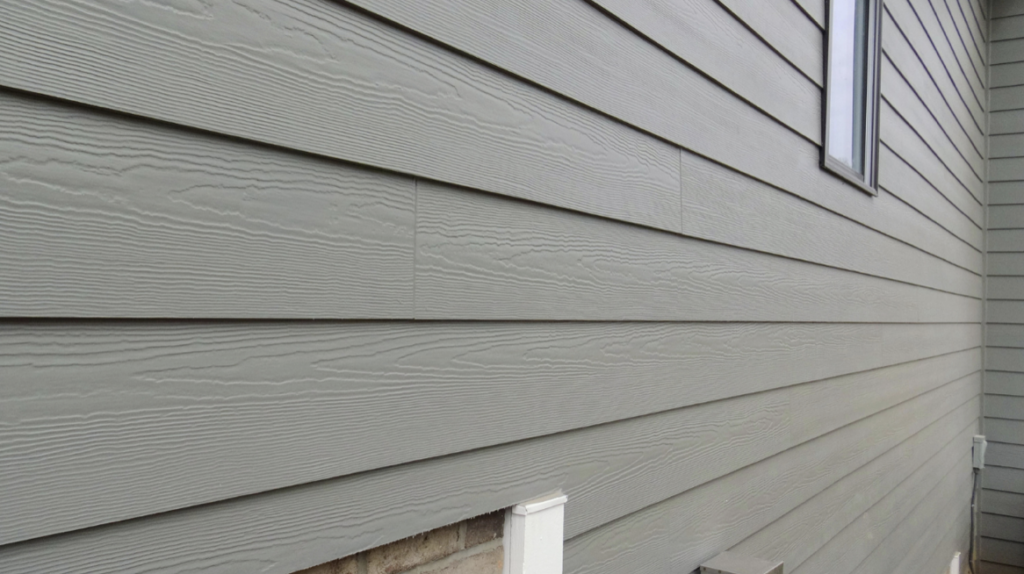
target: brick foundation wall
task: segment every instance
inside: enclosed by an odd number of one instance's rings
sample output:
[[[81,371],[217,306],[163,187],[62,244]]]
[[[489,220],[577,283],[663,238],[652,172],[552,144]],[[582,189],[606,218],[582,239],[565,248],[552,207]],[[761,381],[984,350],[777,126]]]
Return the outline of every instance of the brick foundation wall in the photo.
[[[437,529],[298,572],[295,574],[502,574],[504,555],[502,540],[505,510],[502,510]]]

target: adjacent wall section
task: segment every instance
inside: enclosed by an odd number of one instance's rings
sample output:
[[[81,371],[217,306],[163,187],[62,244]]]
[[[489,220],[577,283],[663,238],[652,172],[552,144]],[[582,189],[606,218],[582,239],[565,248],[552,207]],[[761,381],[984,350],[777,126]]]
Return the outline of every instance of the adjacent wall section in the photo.
[[[982,572],[1024,572],[1024,120],[1024,2],[997,1],[993,5],[991,56],[990,176],[988,217],[987,294],[985,429],[989,442],[986,465],[982,478],[980,558],[985,561]]]
[[[686,573],[725,549],[781,560],[796,574],[940,573],[956,551],[968,553],[972,443],[981,412],[988,16],[983,0],[886,0],[883,15],[880,193],[872,198],[819,168],[825,0],[235,0],[33,0],[0,5],[0,573],[289,574],[558,491],[566,493],[564,567],[567,574]]]

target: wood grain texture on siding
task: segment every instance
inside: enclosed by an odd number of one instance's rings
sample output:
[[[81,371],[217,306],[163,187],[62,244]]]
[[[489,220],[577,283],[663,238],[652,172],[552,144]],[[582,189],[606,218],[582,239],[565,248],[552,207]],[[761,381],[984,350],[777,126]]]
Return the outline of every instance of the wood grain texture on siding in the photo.
[[[635,107],[651,96],[636,101],[632,98],[650,82],[636,67],[673,67],[665,54],[644,42],[582,0],[565,1],[464,3],[451,0],[434,2],[354,0],[361,7],[510,71],[530,78],[554,90],[581,101],[598,104],[599,108],[615,116],[623,107]],[[625,10],[686,42],[671,42],[681,58],[812,141],[820,142],[820,92],[817,87],[717,4],[703,0],[685,0],[668,5],[664,0],[646,0],[630,3]],[[615,13],[624,7],[616,0],[601,0],[597,4]],[[683,102],[676,100],[670,102],[679,109]],[[625,113],[625,122],[636,113]]]
[[[610,492],[600,497],[602,503],[620,495],[643,496],[645,488],[663,483],[648,474],[664,467],[666,459],[676,461],[665,478],[678,481],[686,472],[700,472],[703,465],[650,439],[655,435],[684,432],[686,411],[667,413],[663,429],[638,428],[636,435],[626,428],[648,424],[648,419],[639,419],[444,457],[232,500],[71,533],[59,537],[6,546],[0,550],[0,566],[5,571],[47,571],[57,564],[73,563],[83,573],[129,570],[140,573],[171,572],[217,566],[225,572],[249,572],[257,562],[264,573],[285,573],[400,538],[481,513],[484,508],[501,508],[532,493],[564,488],[571,498],[566,535],[572,536],[598,513],[603,512],[603,504],[580,505],[593,489],[610,488]],[[785,476],[815,476],[795,484],[777,471],[769,475],[787,483],[787,490],[804,490],[832,476],[832,482],[949,413],[977,412],[977,380],[970,377],[937,389],[769,459],[778,470],[808,463],[807,471]],[[733,439],[733,423],[723,421],[720,415],[739,416],[741,412],[758,413],[752,420],[769,416],[761,404],[748,411],[734,403],[711,420],[727,450],[745,442]],[[706,432],[699,432],[678,444],[698,457],[726,459],[704,445]],[[594,460],[618,461],[594,479]],[[771,428],[751,422],[753,435]],[[628,453],[629,448],[645,449],[646,454]],[[592,449],[605,449],[608,455],[598,455]],[[737,400],[763,400],[754,395]],[[745,468],[740,476],[751,478]],[[619,490],[609,486],[619,481]]]
[[[883,10],[883,24],[882,47],[884,52],[916,94],[920,97],[926,107],[965,155],[972,154],[980,160],[984,157],[985,141],[983,133],[973,121],[962,121],[957,115],[953,106],[961,102],[947,100],[938,82],[917,52],[913,48],[900,28],[892,18],[888,11]]]
[[[932,253],[949,261],[957,261],[964,267],[978,273],[982,271],[981,251],[984,247],[984,233],[981,227],[951,203],[936,192],[933,186],[902,158],[884,144],[879,144],[878,176],[880,189],[884,190],[876,197],[876,201],[884,200],[888,195],[894,195],[903,201],[890,201],[890,209],[895,214],[905,214],[904,221],[914,223],[913,211],[917,211],[933,221],[961,241],[946,242],[942,247],[935,245],[932,249]],[[930,226],[920,224],[926,229]],[[944,257],[939,254],[950,254]]]
[[[802,12],[801,7],[796,5],[792,0],[765,0],[757,2],[749,2],[742,0],[721,0],[721,4],[729,10],[741,21],[818,85],[823,86],[824,37],[819,22],[809,21]],[[815,14],[819,11],[812,8]]]
[[[0,252],[0,316],[105,317],[383,318],[412,316],[414,181],[328,161],[249,145],[0,93],[0,220],[0,240],[7,248]]]
[[[73,5],[55,1],[3,7],[3,46],[13,56],[0,61],[0,72],[9,85],[306,150],[657,227],[673,228],[678,223],[678,163],[666,167],[661,157],[668,146],[615,122],[382,24],[321,0],[294,0],[286,3],[257,0],[215,7],[210,15],[201,18],[169,17],[159,5],[139,4],[109,14],[93,0],[79,0]],[[625,67],[640,74],[638,81],[608,81],[608,72],[578,65],[583,61],[549,58],[530,68],[577,81],[589,77],[586,91],[566,95],[743,172],[858,220],[881,218],[878,205],[845,182],[821,170],[819,148],[617,24],[599,39],[586,37],[609,52],[633,49]],[[894,220],[883,232],[927,250],[933,242],[919,240]],[[599,102],[624,101],[607,86],[633,86],[624,108],[610,110]],[[86,65],[65,70],[53,62],[85,61],[108,70],[103,74],[85,73]],[[251,39],[282,37],[283,48],[269,50]],[[121,30],[148,26],[146,35],[124,35]],[[73,7],[76,24],[67,24],[61,14]],[[514,62],[537,62],[537,58],[517,57]],[[620,71],[623,67],[602,64],[603,70]],[[231,74],[220,74],[219,66],[230,66]],[[514,72],[533,79],[526,68]]]
[[[977,299],[695,240],[490,195],[423,183],[419,186],[417,210],[417,266],[416,281],[417,317],[443,319],[742,320],[761,321],[951,322],[978,321],[980,305]]]
[[[986,464],[1011,468],[1024,469],[1024,445],[1018,444],[990,442],[985,452]],[[988,403],[997,402],[1010,397],[994,395],[989,395],[985,397],[986,407]],[[1014,398],[1021,399],[1021,397],[1015,397]]]
[[[884,522],[889,517],[900,514],[901,506],[913,507],[916,499],[924,495],[957,465],[969,449],[977,424],[973,421],[951,440],[946,429],[936,428],[920,433],[846,476],[779,519],[729,550],[763,559],[783,561],[790,572],[815,572],[823,569],[831,574],[838,574],[844,570],[840,565],[847,564],[847,572],[859,562],[855,549],[864,547],[864,536],[870,531],[876,536],[885,531]],[[799,569],[812,556],[818,567],[810,563],[806,569]]]
[[[962,121],[972,121],[978,129],[984,133],[986,122],[985,111],[962,73],[957,69],[955,56],[938,27],[938,23],[928,3],[914,3],[907,0],[890,0],[885,3],[885,8],[924,63],[931,76],[938,84],[946,99],[952,103],[958,99],[960,103],[955,108],[964,111],[958,114]]]
[[[989,538],[1019,542],[1024,542],[1024,519],[1020,518],[990,514],[984,514],[979,523],[980,535]]]
[[[987,513],[1024,518],[1024,494],[1010,493],[991,490],[982,490],[980,494],[980,506],[983,512]]]
[[[984,537],[979,540],[979,551],[981,555],[985,557],[987,561],[1018,567],[1024,567],[1024,544],[1015,542]]]
[[[897,428],[881,421],[865,420],[745,468],[568,541],[565,547],[565,571],[569,574],[590,574],[627,571],[641,573],[674,571],[687,572],[721,551],[731,547],[790,511],[854,470],[904,441],[937,420],[943,420],[954,426],[955,433],[977,418],[978,386],[975,379],[947,388],[957,396],[938,411]],[[875,416],[894,414],[899,409],[912,407],[912,402]]]
[[[682,229],[685,235],[830,266],[903,281],[913,284],[948,290],[958,285],[967,294],[977,294],[974,290],[980,283],[978,253],[969,246],[959,247],[957,260],[971,265],[968,270],[889,237],[866,226],[823,209],[809,202],[695,156],[689,156],[681,175],[683,188]],[[910,195],[916,194],[915,182],[920,181],[930,195],[928,205],[940,205],[931,213],[964,236],[982,245],[982,232],[976,225],[946,201],[935,201],[935,192],[918,176],[916,180],[899,172],[899,167],[884,163],[885,183],[892,183],[891,176],[901,177],[900,188]],[[928,225],[921,214],[883,190],[877,200],[892,208],[891,214],[906,217],[907,225]]]
[[[970,500],[963,500],[963,492],[970,492],[970,485],[965,485],[962,491],[952,494],[951,499],[958,502],[947,504],[940,512],[940,517],[928,525],[912,552],[900,554],[903,558],[897,567],[897,572],[906,572],[910,574],[930,574],[947,571],[953,556],[959,552],[961,557],[969,555],[971,532],[971,507]],[[961,558],[961,568],[966,568],[968,561]]]
[[[820,417],[803,417],[790,433],[807,439],[824,427],[858,413],[866,415],[928,383],[979,370],[978,325],[692,325],[512,324],[378,325],[198,324],[143,325],[133,324],[26,326],[4,330],[2,364],[8,376],[2,402],[12,406],[9,420],[20,432],[0,442],[0,457],[20,461],[0,489],[5,513],[0,523],[5,542],[54,532],[73,524],[79,527],[553,433],[877,368],[850,380],[875,389],[893,378],[906,378],[903,385],[880,388],[862,397],[831,397],[833,384],[795,389],[792,400],[809,406],[826,399],[849,408]],[[79,493],[57,508],[48,494],[56,491]],[[52,453],[25,461],[17,454],[26,449]],[[387,449],[364,449],[382,436],[389,436]],[[122,497],[125,483],[132,483],[133,498]],[[454,413],[473,412],[474,417],[458,418]]]
[[[7,85],[371,165],[668,229],[678,227],[678,160],[676,150],[669,145],[335,3],[324,0],[260,1],[202,5],[176,12],[160,4],[136,3],[111,8],[99,0],[5,5],[0,13],[3,58],[0,71]],[[146,29],[146,34],[123,34],[124,29]]]

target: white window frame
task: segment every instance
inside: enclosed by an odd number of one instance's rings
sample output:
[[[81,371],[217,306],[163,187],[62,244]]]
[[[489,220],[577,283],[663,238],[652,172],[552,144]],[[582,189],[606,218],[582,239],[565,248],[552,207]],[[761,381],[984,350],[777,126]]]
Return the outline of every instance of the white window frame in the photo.
[[[864,175],[859,173],[836,158],[829,151],[829,121],[831,114],[829,92],[832,85],[831,71],[832,49],[832,4],[834,0],[828,0],[827,5],[825,43],[826,49],[824,61],[825,71],[825,87],[822,93],[822,145],[821,164],[824,169],[871,195],[877,195],[878,142],[880,106],[881,22],[881,13],[883,9],[883,0],[868,0],[867,59],[868,68],[865,78],[867,83],[866,98],[864,146]]]

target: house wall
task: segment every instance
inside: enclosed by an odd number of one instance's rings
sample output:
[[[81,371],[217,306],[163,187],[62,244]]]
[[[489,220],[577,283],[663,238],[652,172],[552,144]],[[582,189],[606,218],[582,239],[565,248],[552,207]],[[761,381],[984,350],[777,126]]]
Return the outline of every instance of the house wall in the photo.
[[[787,573],[938,572],[969,543],[972,435],[978,433],[981,402],[987,17],[982,0],[888,0],[884,14],[879,195],[872,198],[819,168],[824,6],[823,0],[572,0],[521,2],[270,0],[144,2],[40,0],[0,4],[0,315],[0,413],[0,568],[1,572],[295,572],[559,490],[567,493],[564,569],[569,574],[688,572],[724,549],[785,561]]]
[[[1023,81],[1018,71],[1024,60],[1024,47],[1020,46],[1024,33],[1024,2],[995,2],[991,23],[991,89],[989,194],[987,251],[986,366],[984,408],[984,428],[989,442],[982,479],[979,555],[984,561],[982,572],[1024,572],[1024,416],[1024,323],[1024,286],[1022,282],[1024,254],[1023,218],[1024,188],[1021,184],[1024,162],[1020,138],[1024,128],[1019,123],[1024,105]]]

